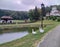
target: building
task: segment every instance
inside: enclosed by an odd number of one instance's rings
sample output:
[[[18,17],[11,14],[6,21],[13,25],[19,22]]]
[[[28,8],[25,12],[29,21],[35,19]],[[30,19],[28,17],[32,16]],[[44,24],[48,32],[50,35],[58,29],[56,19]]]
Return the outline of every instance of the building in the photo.
[[[1,23],[12,23],[13,22],[12,19],[14,19],[10,16],[2,16],[0,22]]]
[[[57,9],[55,6],[53,7],[52,8],[51,12],[46,14],[46,16],[60,16],[60,11],[58,10]]]

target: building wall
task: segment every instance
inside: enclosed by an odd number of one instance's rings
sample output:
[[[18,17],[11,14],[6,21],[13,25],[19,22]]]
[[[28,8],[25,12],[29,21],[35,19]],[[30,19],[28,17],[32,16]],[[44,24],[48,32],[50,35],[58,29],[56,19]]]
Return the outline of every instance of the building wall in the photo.
[[[6,23],[6,21],[4,20],[0,20],[0,23]],[[12,20],[8,20],[7,23],[13,23],[13,21]]]

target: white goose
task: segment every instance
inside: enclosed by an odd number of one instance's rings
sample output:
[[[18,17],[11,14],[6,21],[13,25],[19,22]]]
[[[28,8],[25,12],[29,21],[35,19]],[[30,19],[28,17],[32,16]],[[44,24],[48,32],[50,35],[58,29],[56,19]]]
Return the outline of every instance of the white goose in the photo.
[[[42,33],[45,31],[43,29],[39,27],[39,31]]]
[[[33,30],[35,29],[32,29],[32,34],[36,34],[37,33]]]

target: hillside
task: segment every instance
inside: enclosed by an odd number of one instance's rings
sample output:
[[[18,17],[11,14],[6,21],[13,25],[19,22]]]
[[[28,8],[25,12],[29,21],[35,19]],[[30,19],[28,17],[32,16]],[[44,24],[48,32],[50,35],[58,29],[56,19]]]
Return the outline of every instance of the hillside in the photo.
[[[18,11],[6,10],[0,9],[0,19],[1,17],[6,15],[7,16],[12,16],[14,20],[15,19],[18,20],[23,19],[21,20],[28,18],[28,12],[26,11]]]

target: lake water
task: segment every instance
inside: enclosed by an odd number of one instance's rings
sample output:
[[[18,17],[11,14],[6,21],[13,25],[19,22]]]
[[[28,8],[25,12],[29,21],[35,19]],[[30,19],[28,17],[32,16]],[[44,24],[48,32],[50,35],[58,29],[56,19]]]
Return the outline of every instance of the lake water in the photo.
[[[0,44],[1,44],[12,41],[23,37],[29,34],[27,33],[29,32],[16,32],[12,33],[8,33],[0,34]]]

